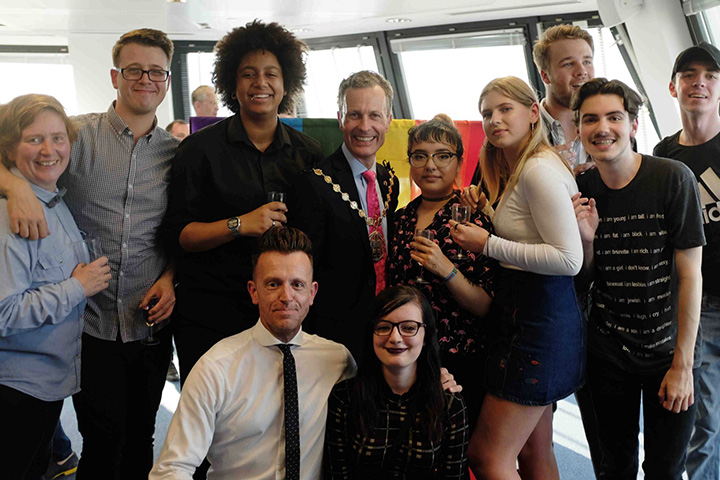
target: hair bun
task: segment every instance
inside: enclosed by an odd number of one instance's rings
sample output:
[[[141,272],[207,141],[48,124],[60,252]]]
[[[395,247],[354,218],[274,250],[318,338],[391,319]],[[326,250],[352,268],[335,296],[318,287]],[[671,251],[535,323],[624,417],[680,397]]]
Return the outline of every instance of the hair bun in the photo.
[[[454,123],[452,119],[449,115],[443,113],[439,113],[434,116],[432,120],[438,121],[444,123],[445,123],[451,126],[454,126]]]

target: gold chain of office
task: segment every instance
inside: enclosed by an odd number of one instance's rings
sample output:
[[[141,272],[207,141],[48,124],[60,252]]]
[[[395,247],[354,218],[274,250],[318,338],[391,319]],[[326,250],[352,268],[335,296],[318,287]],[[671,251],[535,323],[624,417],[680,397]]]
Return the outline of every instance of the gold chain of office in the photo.
[[[369,217],[363,209],[359,207],[356,201],[350,199],[349,194],[342,192],[341,188],[338,184],[334,183],[332,178],[328,175],[325,175],[321,169],[314,168],[313,171],[317,176],[322,177],[327,184],[331,185],[334,192],[338,193],[345,202],[349,203],[351,209],[357,211],[359,216],[363,219],[368,226],[373,227],[378,227],[387,213],[396,178],[391,169],[390,172],[390,181],[383,210],[377,217]]]

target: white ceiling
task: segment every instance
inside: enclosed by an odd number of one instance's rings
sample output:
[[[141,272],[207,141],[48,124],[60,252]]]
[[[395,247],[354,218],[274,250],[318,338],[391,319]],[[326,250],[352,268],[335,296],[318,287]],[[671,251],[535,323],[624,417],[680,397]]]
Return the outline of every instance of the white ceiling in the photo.
[[[301,38],[307,38],[468,22],[535,15],[558,15],[597,9],[597,0],[307,0],[268,0],[251,2],[246,0],[189,0],[185,3],[170,3],[166,0],[0,0],[0,44],[63,44],[70,34],[106,34],[119,35],[134,28],[147,27],[161,29],[169,34],[173,39],[216,40],[233,28],[258,18],[267,22],[276,21],[291,29]],[[387,19],[396,17],[411,19],[410,23],[388,23]],[[203,22],[210,28],[201,28]]]

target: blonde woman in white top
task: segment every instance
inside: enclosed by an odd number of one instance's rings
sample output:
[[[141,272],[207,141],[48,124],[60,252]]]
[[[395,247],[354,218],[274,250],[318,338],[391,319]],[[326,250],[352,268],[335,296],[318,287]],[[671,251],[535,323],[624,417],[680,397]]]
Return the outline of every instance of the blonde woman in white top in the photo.
[[[491,81],[480,95],[480,106],[486,138],[480,157],[482,177],[491,205],[497,204],[493,219],[495,234],[473,225],[452,225],[452,238],[463,247],[499,260],[501,267],[496,278],[496,293],[487,322],[487,340],[482,371],[487,394],[469,449],[471,468],[480,479],[518,479],[516,460],[523,446],[540,422],[550,429],[551,404],[573,393],[582,384],[585,365],[585,331],[573,284],[573,277],[580,269],[584,256],[571,198],[578,190],[570,169],[547,143],[535,93],[526,83],[513,76]],[[541,478],[558,478],[557,468],[550,449],[550,463]]]

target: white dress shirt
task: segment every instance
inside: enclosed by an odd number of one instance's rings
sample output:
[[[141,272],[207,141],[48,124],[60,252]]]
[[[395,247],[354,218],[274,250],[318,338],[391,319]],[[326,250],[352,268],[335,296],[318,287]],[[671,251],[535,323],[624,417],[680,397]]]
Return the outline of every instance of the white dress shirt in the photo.
[[[150,475],[150,480],[171,479],[190,479],[206,455],[211,464],[207,479],[280,480],[285,478],[285,455],[283,371],[283,353],[275,346],[281,343],[259,321],[253,328],[220,341],[197,362],[183,387],[178,407],[172,420],[159,458]],[[340,344],[301,331],[290,341],[297,371],[301,454],[300,479],[307,480],[321,478],[323,450],[328,397],[335,384],[355,375],[356,365],[349,351]]]

